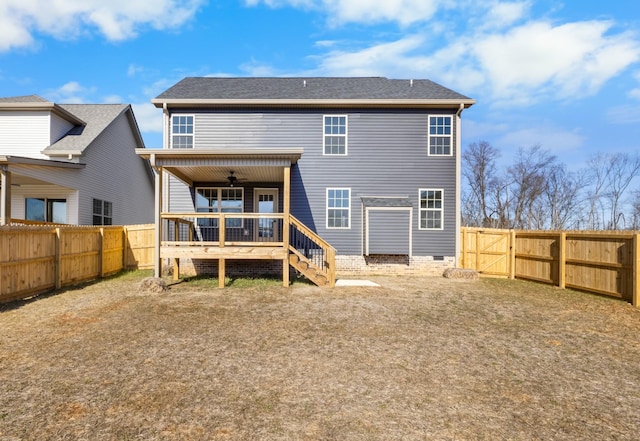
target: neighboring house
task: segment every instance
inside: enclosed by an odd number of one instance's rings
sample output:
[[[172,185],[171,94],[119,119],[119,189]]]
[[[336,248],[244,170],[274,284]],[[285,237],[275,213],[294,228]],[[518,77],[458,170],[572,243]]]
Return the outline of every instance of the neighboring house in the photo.
[[[153,172],[148,162],[136,155],[135,150],[144,146],[131,106],[122,104],[55,104],[35,95],[18,97],[0,98],[0,172],[2,180],[0,186],[0,222],[7,225],[13,219],[84,225],[121,225],[153,222]]]
[[[232,261],[236,271],[265,270],[265,260],[281,261],[285,286],[290,265],[317,283],[332,285],[337,272],[385,271],[431,273],[455,265],[459,249],[460,196],[460,114],[476,101],[428,80],[401,80],[382,78],[185,78],[151,101],[164,111],[164,150],[137,152],[156,166],[157,186],[165,191],[156,194],[157,254],[156,273],[160,271],[163,258],[169,258],[184,271],[210,271],[225,274],[227,260]]]

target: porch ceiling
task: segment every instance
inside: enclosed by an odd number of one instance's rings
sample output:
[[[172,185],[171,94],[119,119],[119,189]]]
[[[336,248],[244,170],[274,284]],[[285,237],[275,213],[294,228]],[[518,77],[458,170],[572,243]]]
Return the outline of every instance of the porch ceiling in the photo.
[[[235,186],[241,186],[245,182],[283,182],[283,168],[295,164],[302,154],[302,149],[260,149],[224,150],[202,149],[179,150],[165,149],[158,150],[146,149],[136,149],[136,153],[143,158],[148,159],[153,167],[157,170],[161,169],[190,185],[203,182],[222,183],[228,183],[227,178],[232,171],[237,180]]]

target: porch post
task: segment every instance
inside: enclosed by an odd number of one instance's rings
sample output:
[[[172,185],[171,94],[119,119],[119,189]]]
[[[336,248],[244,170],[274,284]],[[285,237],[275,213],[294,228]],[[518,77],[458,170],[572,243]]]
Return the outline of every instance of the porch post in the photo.
[[[155,277],[161,277],[162,273],[162,260],[160,254],[162,235],[162,220],[161,215],[162,211],[163,189],[163,167],[155,167],[156,174],[155,177],[155,238],[154,273]]]
[[[11,173],[8,169],[8,165],[2,165],[0,168],[0,183],[1,187],[0,192],[0,225],[8,225],[11,221]]]
[[[284,167],[283,190],[283,223],[282,242],[286,257],[283,260],[283,286],[288,287],[290,282],[289,275],[289,268],[290,264],[289,259],[289,240],[290,218],[290,166]]]

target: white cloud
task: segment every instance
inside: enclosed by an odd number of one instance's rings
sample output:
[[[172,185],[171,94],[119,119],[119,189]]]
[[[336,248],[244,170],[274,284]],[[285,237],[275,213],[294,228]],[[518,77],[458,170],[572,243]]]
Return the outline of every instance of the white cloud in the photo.
[[[519,148],[527,148],[538,144],[543,148],[550,151],[554,154],[573,151],[583,146],[586,138],[577,131],[571,131],[549,124],[541,124],[538,126],[534,126],[513,130],[509,130],[501,137],[496,141],[496,145],[502,149],[516,150]]]
[[[609,35],[614,24],[606,21],[588,21],[563,24],[555,26],[546,21],[532,21],[511,28],[503,32],[480,30],[475,34],[453,37],[434,52],[431,48],[432,42],[427,34],[415,34],[393,41],[380,43],[356,50],[332,50],[319,57],[318,73],[324,75],[381,75],[403,78],[431,78],[457,90],[485,96],[494,104],[529,105],[544,99],[566,100],[586,97],[597,93],[604,84],[640,60],[640,43],[632,34],[623,32]]]
[[[577,22],[554,26],[547,22],[539,21],[516,27],[503,34],[493,34],[474,38],[468,45],[480,69],[485,73],[495,98],[525,103],[536,101],[534,96],[551,95],[560,98],[591,96],[607,81],[638,60],[640,56],[640,43],[627,34],[606,35],[613,23],[598,21]]]
[[[130,77],[133,77],[137,75],[138,73],[143,72],[144,68],[135,64],[130,64],[128,67],[127,71],[127,75]]]
[[[52,101],[58,103],[81,104],[93,101],[87,98],[95,92],[95,88],[86,87],[75,81],[69,81],[58,88],[47,92],[46,95]]]
[[[3,0],[0,4],[0,53],[16,48],[32,46],[35,42],[34,35],[39,33],[49,35],[59,39],[68,39],[96,31],[110,41],[119,41],[135,37],[142,28],[149,27],[159,30],[175,28],[182,25],[195,14],[204,2],[204,0],[155,0],[151,2],[147,0],[77,0],[55,1],[27,0]]]
[[[162,120],[163,122],[162,110],[157,108],[152,104],[148,102],[138,103],[132,104],[132,106],[136,120],[142,133],[162,133]],[[152,148],[157,146],[146,146]]]
[[[323,0],[319,1],[303,0],[245,0],[245,4],[249,6],[256,6],[261,3],[273,8],[287,6],[299,8],[323,10],[329,17],[328,21],[335,25],[353,22],[363,23],[396,22],[402,25],[407,25],[418,22],[429,20],[437,11],[441,4],[451,4],[451,1],[437,0],[389,0],[385,1],[375,0]]]
[[[105,96],[102,100],[103,103],[110,104],[119,104],[123,103],[123,99],[120,95],[112,94],[114,95],[109,95]]]
[[[531,1],[507,2],[494,1],[490,4],[486,3],[483,5],[487,7],[488,13],[482,16],[482,27],[487,28],[500,28],[514,24],[525,16],[531,6]]]

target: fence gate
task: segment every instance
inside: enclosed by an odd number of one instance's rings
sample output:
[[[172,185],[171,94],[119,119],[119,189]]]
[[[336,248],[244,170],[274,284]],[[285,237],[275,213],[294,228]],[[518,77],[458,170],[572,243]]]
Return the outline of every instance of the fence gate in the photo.
[[[513,265],[510,251],[512,247],[512,232],[509,230],[486,230],[470,228],[461,228],[461,267],[468,269],[472,269],[477,270],[480,274],[501,277],[511,277],[512,273]]]

